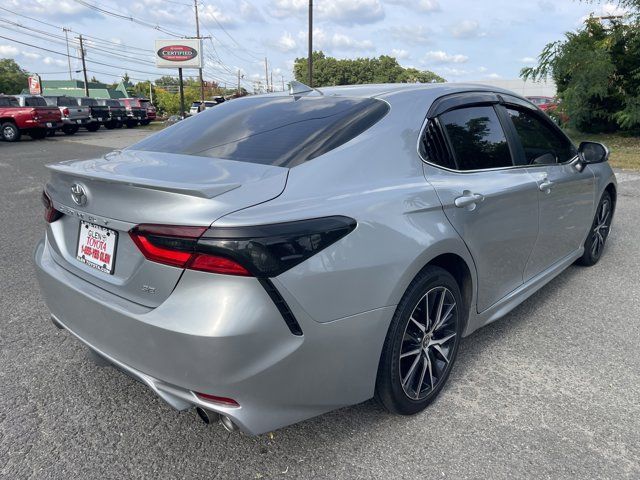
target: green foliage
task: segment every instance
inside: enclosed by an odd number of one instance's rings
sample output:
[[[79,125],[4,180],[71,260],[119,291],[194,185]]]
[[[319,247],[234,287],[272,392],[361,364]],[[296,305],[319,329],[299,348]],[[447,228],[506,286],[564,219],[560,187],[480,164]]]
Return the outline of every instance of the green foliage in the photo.
[[[576,32],[567,33],[564,40],[551,43],[545,47],[539,57],[538,66],[522,69],[521,76],[525,79],[540,79],[550,77],[556,82],[558,89],[558,96],[561,100],[560,110],[568,116],[570,126],[586,132],[613,131],[620,129],[630,130],[640,127],[640,32],[640,24],[636,22],[627,23],[616,21],[604,24],[593,18],[588,20],[583,28]]]
[[[356,84],[386,83],[431,82],[445,82],[443,78],[430,71],[422,71],[412,68],[403,68],[394,57],[383,55],[377,58],[337,59],[332,57],[328,57],[322,52],[313,52],[313,86],[351,85]],[[296,80],[304,83],[308,83],[307,70],[307,57],[296,59],[294,65],[294,75]]]
[[[13,59],[0,59],[0,93],[9,94],[19,94],[23,89],[28,88],[28,73],[20,67]]]
[[[180,110],[180,94],[171,92],[159,87],[155,89],[154,104],[158,107],[160,114],[167,115],[179,114]],[[192,102],[200,100],[200,91],[199,87],[189,86],[185,86],[184,91],[184,99],[185,111],[188,111],[192,103]]]

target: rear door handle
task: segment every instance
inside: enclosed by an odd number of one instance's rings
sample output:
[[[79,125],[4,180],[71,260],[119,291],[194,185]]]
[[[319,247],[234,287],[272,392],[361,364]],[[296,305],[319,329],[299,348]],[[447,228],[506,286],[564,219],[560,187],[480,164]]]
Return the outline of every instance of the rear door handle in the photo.
[[[546,178],[539,185],[539,190],[546,193],[550,193],[551,189],[554,185],[554,182],[551,181]]]
[[[470,207],[469,210],[474,210],[477,203],[484,201],[484,196],[481,194],[475,193],[465,190],[462,196],[455,198],[454,203],[456,207],[461,208]]]

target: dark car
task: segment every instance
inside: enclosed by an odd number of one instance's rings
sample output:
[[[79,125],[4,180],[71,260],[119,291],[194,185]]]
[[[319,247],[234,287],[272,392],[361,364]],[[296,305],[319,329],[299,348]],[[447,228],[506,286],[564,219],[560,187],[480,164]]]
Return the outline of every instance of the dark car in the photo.
[[[108,120],[104,122],[104,126],[108,129],[121,128],[125,120],[127,120],[127,110],[118,100],[114,99],[97,99],[98,104],[104,106],[108,108],[109,115]]]
[[[102,124],[109,121],[109,108],[98,103],[97,99],[86,97],[77,97],[76,100],[79,106],[89,107],[90,119],[89,123],[85,125],[86,129],[91,132],[94,132],[98,130]]]
[[[147,111],[146,107],[142,105],[139,98],[123,98],[118,101],[126,108],[127,114],[127,118],[124,123],[128,128],[132,128],[143,122],[147,120]]]

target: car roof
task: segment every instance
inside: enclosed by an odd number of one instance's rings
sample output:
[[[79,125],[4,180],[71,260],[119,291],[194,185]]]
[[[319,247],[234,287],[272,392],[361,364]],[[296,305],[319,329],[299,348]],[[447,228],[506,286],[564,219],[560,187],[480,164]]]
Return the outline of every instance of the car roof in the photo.
[[[331,95],[355,97],[382,97],[399,94],[420,91],[428,92],[436,97],[453,93],[473,91],[485,91],[515,95],[513,92],[500,88],[482,84],[464,83],[450,83],[417,83],[395,84],[373,84],[327,87],[318,88],[319,91],[326,95]]]

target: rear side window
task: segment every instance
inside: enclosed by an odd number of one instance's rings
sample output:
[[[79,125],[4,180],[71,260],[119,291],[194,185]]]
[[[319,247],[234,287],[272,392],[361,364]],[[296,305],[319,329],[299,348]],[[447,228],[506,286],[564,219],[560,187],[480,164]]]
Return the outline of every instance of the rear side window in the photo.
[[[577,155],[575,148],[569,140],[558,132],[550,125],[545,121],[530,113],[512,108],[508,108],[507,111],[512,121],[523,148],[527,164],[532,165],[563,163],[567,162]]]
[[[13,97],[0,97],[0,107],[19,107],[19,102]]]
[[[134,149],[220,158],[260,164],[292,167],[321,155],[345,143],[359,135],[378,121],[388,112],[389,107],[384,101],[368,98],[320,97],[297,97],[284,96],[241,99],[225,102],[177,124],[130,147]]]
[[[45,102],[44,98],[38,97],[25,97],[25,106],[32,107],[46,107],[47,105],[46,100]]]
[[[505,167],[513,165],[506,137],[494,108],[490,106],[464,108],[444,113],[440,117],[440,122],[446,132],[454,151],[458,170],[475,170]]]

